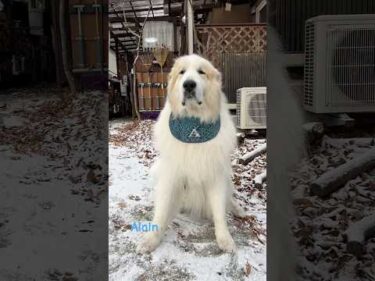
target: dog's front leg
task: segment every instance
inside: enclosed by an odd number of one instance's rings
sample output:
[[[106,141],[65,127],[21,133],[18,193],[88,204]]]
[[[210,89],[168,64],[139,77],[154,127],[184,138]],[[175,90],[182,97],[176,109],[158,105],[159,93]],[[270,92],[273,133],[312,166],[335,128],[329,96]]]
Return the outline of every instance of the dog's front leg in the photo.
[[[221,250],[228,252],[236,252],[236,246],[230,233],[228,229],[226,218],[226,199],[227,194],[226,189],[225,180],[218,180],[215,185],[209,187],[207,192],[209,204],[212,212],[213,220],[215,228],[215,234],[218,245]]]
[[[178,206],[178,195],[176,194],[178,191],[176,188],[174,179],[168,179],[160,179],[157,185],[156,184],[153,225],[154,224],[158,226],[158,230],[146,233],[137,248],[137,252],[142,253],[151,252],[157,248],[160,243],[169,223],[173,218],[176,213]]]

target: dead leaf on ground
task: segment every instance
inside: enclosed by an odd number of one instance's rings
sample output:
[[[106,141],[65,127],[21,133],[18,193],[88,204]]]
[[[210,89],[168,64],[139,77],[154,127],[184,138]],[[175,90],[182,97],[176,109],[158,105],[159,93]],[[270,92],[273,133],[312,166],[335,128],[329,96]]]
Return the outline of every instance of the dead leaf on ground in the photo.
[[[126,208],[126,206],[127,206],[125,202],[119,202],[118,205],[119,208],[122,209]]]
[[[248,277],[250,275],[252,267],[251,266],[247,260],[244,270],[244,274]]]

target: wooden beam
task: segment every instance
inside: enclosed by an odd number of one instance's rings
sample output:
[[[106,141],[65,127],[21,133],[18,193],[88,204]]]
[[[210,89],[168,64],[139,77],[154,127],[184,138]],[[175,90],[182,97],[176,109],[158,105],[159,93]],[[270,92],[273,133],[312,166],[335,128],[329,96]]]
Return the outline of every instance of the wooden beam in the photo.
[[[125,26],[124,21],[126,19],[122,19],[121,24],[123,26],[124,30],[130,30],[130,28]],[[117,17],[121,18],[120,17],[119,15],[113,6],[113,3],[112,5],[113,11],[116,12]],[[134,39],[135,44],[137,44],[137,43]]]
[[[151,6],[151,11],[153,14],[153,20],[169,21],[172,22],[175,17],[180,15],[183,5],[174,8],[172,7],[173,1],[168,0],[167,7],[168,5],[168,14],[161,16],[155,15],[154,11],[160,11],[165,9],[162,7],[157,7]],[[125,12],[127,16],[126,18],[128,22],[136,23],[140,26],[146,17],[144,16],[141,17],[136,13],[141,12],[147,12],[148,8],[135,9],[132,1],[128,1],[134,9],[128,10],[118,10],[110,11],[108,15],[116,15],[120,12]],[[218,7],[219,4],[212,3],[206,4],[196,4],[195,5],[193,1],[193,7],[196,14],[206,13],[210,11],[213,7]],[[118,18],[109,16],[110,22],[119,22],[123,21],[122,17]],[[133,16],[128,16],[129,12],[133,14]],[[151,3],[153,1],[149,0]]]
[[[125,29],[124,32],[116,32],[119,31],[124,31],[122,30],[124,29],[111,29],[111,32],[113,32],[113,35],[116,36],[126,35],[130,37],[130,36],[134,36],[134,34],[129,32],[126,30]]]
[[[114,38],[120,39],[118,40],[125,42],[123,41],[130,42],[134,43],[134,41],[131,37],[129,40],[129,37],[123,36],[117,36]],[[112,40],[111,42],[113,42]]]
[[[116,33],[118,34],[113,34],[113,37],[120,38],[128,38],[132,40],[133,41],[135,41],[134,36],[133,38],[134,35],[130,33]]]
[[[167,21],[172,22],[175,17],[167,16],[157,16],[151,21]],[[124,22],[124,21],[123,17],[109,17],[110,24],[111,23],[119,23]],[[133,17],[128,17],[126,18],[127,22],[132,23],[137,23],[136,19]],[[138,21],[139,20],[143,22],[146,18],[147,17],[138,17]]]
[[[140,23],[139,23],[137,15],[135,10],[134,9],[132,2],[132,0],[129,0],[129,3],[133,12],[134,16],[134,18],[138,27],[139,29],[140,27]]]
[[[148,10],[148,8],[143,8],[141,9],[134,9],[136,13],[141,12],[147,12]],[[159,7],[156,7],[152,6],[152,11],[163,10],[164,10],[164,7],[163,6]],[[124,9],[126,10],[118,10],[118,12],[122,12],[125,11],[125,13],[132,13],[132,11],[128,10]],[[109,11],[108,13],[109,15],[113,14],[117,14],[113,11]],[[150,2],[152,1],[150,0],[149,0]]]
[[[116,36],[114,35],[112,31],[110,31],[111,37],[115,39],[115,43],[116,41],[117,40],[118,40]],[[120,40],[119,43],[120,43],[122,48],[126,51],[127,49],[127,47],[126,49],[124,45]],[[116,42],[115,44],[117,44]],[[118,49],[118,46],[117,47]]]
[[[153,17],[153,20],[155,18],[154,11],[151,0],[149,0],[150,5]],[[162,8],[163,10],[163,7]]]
[[[109,28],[113,31],[118,31],[121,30],[119,31],[125,30],[121,27],[116,27],[110,26]],[[134,26],[128,26],[130,28]]]

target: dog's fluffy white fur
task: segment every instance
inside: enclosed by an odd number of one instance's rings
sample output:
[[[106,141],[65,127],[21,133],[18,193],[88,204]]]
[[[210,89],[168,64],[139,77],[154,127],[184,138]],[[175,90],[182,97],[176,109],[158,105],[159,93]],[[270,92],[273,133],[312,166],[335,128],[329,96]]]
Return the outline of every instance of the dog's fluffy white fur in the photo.
[[[177,59],[169,75],[168,92],[167,102],[159,117],[154,129],[154,141],[160,156],[152,168],[151,172],[155,185],[155,203],[153,223],[159,225],[159,231],[146,233],[137,249],[141,253],[153,251],[160,243],[168,224],[178,212],[188,213],[194,216],[212,219],[214,223],[216,239],[219,247],[223,250],[229,252],[235,251],[235,244],[228,229],[226,219],[226,212],[231,211],[238,216],[243,216],[243,212],[235,202],[232,196],[231,165],[230,156],[236,144],[235,127],[226,105],[226,99],[221,89],[221,75],[210,62],[197,55],[188,55]],[[217,136],[208,142],[190,144],[179,141],[171,133],[169,127],[169,118],[172,112],[174,116],[195,116],[206,122],[212,121],[221,116],[221,127]],[[184,103],[184,90],[183,83],[188,80],[196,81],[195,98],[190,98]]]

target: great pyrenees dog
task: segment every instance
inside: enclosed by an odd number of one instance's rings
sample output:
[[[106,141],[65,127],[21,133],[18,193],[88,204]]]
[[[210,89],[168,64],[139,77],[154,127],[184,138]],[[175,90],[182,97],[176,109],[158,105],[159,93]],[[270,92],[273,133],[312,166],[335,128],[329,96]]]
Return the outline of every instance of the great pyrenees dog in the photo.
[[[236,145],[236,135],[235,127],[226,105],[226,99],[221,88],[221,74],[209,61],[197,55],[189,55],[180,57],[176,60],[169,76],[167,101],[155,125],[154,132],[154,142],[160,156],[152,168],[151,173],[155,183],[155,198],[153,224],[158,225],[158,231],[146,232],[136,250],[141,253],[153,251],[160,243],[169,223],[179,211],[196,217],[212,219],[215,227],[216,240],[220,249],[227,252],[234,252],[236,247],[228,228],[225,214],[230,211],[237,216],[243,216],[244,212],[235,202],[232,195],[233,189],[231,178],[231,165],[230,156]]]

